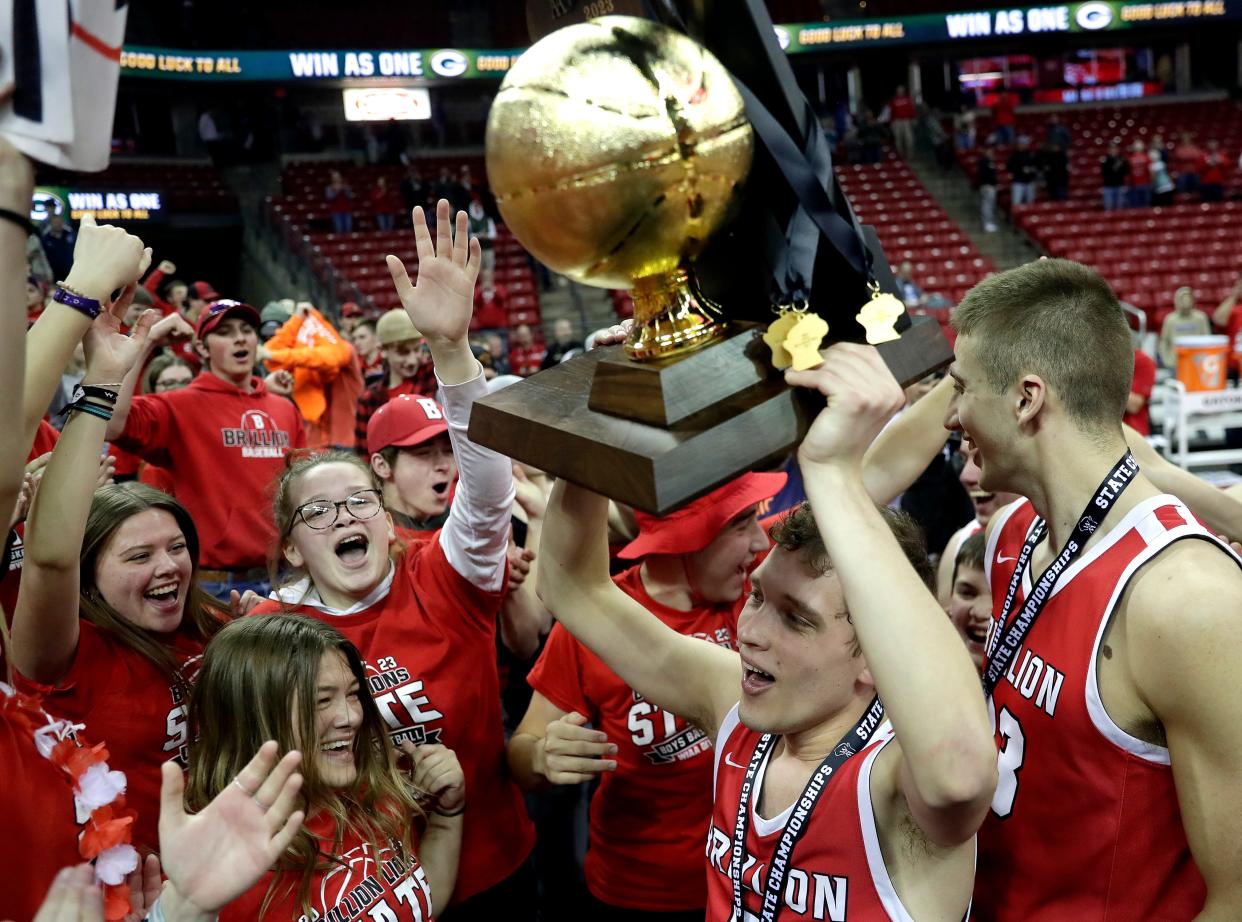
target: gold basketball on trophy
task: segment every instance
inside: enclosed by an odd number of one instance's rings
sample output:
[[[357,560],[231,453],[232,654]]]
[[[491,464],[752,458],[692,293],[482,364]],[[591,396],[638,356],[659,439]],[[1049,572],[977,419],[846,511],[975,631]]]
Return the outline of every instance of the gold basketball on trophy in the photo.
[[[717,308],[696,292],[690,265],[723,220],[750,167],[754,143],[741,98],[724,66],[705,48],[679,32],[647,20],[612,15],[561,29],[537,42],[514,64],[500,87],[489,116],[486,143],[488,178],[505,222],[524,247],[549,268],[582,283],[609,288],[633,288],[637,318],[625,351],[633,358],[665,358],[703,345],[720,337],[725,320]]]

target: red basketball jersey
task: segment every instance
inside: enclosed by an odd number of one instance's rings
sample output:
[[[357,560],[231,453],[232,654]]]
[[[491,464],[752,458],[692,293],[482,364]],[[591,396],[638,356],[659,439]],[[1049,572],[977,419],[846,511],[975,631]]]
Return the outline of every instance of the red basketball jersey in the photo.
[[[844,763],[826,786],[790,859],[779,919],[783,922],[795,920],[825,920],[829,922],[914,921],[897,895],[882,856],[870,793],[871,768],[880,751],[893,737],[890,727],[883,727],[868,746]],[[707,841],[708,883],[708,922],[730,922],[732,910],[731,849],[743,779],[750,759],[762,735],[741,724],[736,705],[724,720],[717,739],[713,813]],[[767,869],[793,807],[768,820],[755,813],[767,766],[766,759],[756,777],[742,870],[744,922],[758,920]]]
[[[589,890],[609,905],[653,912],[702,909],[705,899],[701,862],[703,827],[710,814],[711,738],[681,718],[660,709],[635,692],[605,664],[558,624],[553,629],[538,661],[527,677],[528,684],[561,710],[581,712],[618,747],[616,771],[603,774],[590,806],[590,836],[584,871]],[[642,584],[639,565],[614,578],[622,589],[675,631],[735,650],[737,616],[747,595],[731,607],[700,606],[686,612],[670,608],[651,598]]]
[[[390,588],[362,610],[346,615],[328,615],[308,605],[289,608],[270,600],[257,605],[250,614],[290,611],[314,617],[336,628],[359,649],[367,670],[369,686],[395,746],[403,742],[444,744],[458,755],[465,777],[468,805],[465,816],[460,866],[452,901],[460,902],[501,882],[521,866],[533,848],[534,832],[520,791],[508,775],[495,650],[496,620],[502,594],[478,589],[457,573],[445,556],[437,534],[409,547],[397,558]]]
[[[309,894],[311,915],[304,913],[298,894],[302,879],[302,869],[266,873],[249,891],[223,908],[218,922],[307,922],[311,919],[349,922],[432,922],[432,895],[423,869],[416,856],[408,858],[388,847],[377,848],[355,836],[348,834],[330,866],[313,874]],[[306,826],[317,835],[331,839],[335,827],[325,814],[306,822]]]
[[[1171,922],[1193,918],[1205,903],[1205,886],[1190,853],[1181,820],[1168,750],[1128,735],[1108,716],[1100,699],[1096,669],[1097,651],[1112,613],[1135,572],[1173,542],[1184,539],[1214,540],[1175,497],[1164,495],[1141,502],[1065,571],[989,702],[999,751],[999,784],[980,834],[975,909],[978,920],[1117,922],[1144,919]],[[999,511],[985,559],[997,617],[1035,513],[1028,500]],[[1017,613],[1031,589],[1032,573],[1027,568],[1010,613]]]

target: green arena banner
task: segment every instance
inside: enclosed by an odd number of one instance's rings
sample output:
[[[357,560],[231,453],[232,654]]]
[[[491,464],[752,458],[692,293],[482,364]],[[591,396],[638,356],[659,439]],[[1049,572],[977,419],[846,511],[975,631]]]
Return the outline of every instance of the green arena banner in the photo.
[[[1182,2],[1131,2],[1127,0],[1093,0],[1057,5],[787,24],[775,26],[779,42],[789,55],[885,46],[963,43],[995,39],[1023,39],[1041,35],[1110,33],[1137,28],[1169,28],[1242,19],[1242,0],[1186,0]],[[127,45],[120,56],[123,76],[189,80],[230,81],[388,81],[427,84],[469,79],[501,79],[524,49],[485,50],[444,48],[434,49],[241,51],[190,51]]]

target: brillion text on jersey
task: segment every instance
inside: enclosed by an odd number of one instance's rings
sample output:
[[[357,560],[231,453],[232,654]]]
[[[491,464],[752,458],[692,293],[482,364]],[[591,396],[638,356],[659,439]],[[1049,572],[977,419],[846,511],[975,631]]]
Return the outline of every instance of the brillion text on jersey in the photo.
[[[282,458],[291,446],[290,434],[279,428],[270,415],[259,409],[249,409],[243,413],[238,427],[221,427],[222,444],[227,448],[240,448],[242,458]]]
[[[815,871],[793,866],[787,871],[782,903],[785,908],[806,918],[828,922],[846,922],[848,905],[848,877]],[[707,858],[713,870],[726,877],[730,875],[730,852],[733,837],[713,824],[709,829],[707,844]],[[767,866],[747,850],[742,865],[742,879],[744,889],[762,897]]]

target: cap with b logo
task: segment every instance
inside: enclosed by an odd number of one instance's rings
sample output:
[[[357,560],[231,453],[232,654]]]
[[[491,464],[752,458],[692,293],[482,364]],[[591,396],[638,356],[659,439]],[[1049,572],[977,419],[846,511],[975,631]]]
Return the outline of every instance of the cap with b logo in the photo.
[[[218,300],[204,308],[199,315],[196,332],[196,338],[201,341],[221,323],[231,316],[237,316],[242,318],[257,330],[261,325],[260,313],[252,306],[243,302],[229,299]]]
[[[392,399],[377,410],[368,423],[367,430],[367,450],[369,454],[374,454],[387,447],[413,447],[448,431],[447,424],[442,407],[434,400],[428,397],[409,395],[401,395]]]

